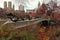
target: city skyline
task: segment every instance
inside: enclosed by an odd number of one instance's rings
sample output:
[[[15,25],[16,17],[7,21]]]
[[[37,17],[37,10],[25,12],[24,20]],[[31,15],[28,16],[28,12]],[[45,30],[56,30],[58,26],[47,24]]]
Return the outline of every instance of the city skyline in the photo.
[[[14,0],[0,0],[0,7],[4,8],[4,1],[8,1],[6,2],[11,1],[13,6],[14,3],[15,7],[16,10],[20,8],[18,7],[21,3],[23,5],[25,9],[33,9],[38,7],[37,3],[38,4],[39,1],[41,5],[43,2],[43,0],[32,0],[34,1],[30,0],[24,0],[26,1],[22,0],[16,0],[18,1]],[[48,0],[46,1],[44,0],[45,3],[48,3],[50,1]],[[59,1],[60,0],[58,0],[58,1]]]

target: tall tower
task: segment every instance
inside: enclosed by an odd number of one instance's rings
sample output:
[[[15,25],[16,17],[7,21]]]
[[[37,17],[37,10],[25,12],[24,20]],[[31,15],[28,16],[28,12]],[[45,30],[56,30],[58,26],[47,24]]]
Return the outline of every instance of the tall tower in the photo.
[[[12,4],[9,0],[8,4],[8,8],[11,9],[12,8]]]
[[[38,2],[38,9],[40,6],[40,2]]]
[[[4,9],[7,9],[7,3],[8,2],[4,1]]]
[[[13,10],[15,8],[13,3]]]
[[[24,6],[23,5],[19,5],[19,9],[20,11],[24,11]]]

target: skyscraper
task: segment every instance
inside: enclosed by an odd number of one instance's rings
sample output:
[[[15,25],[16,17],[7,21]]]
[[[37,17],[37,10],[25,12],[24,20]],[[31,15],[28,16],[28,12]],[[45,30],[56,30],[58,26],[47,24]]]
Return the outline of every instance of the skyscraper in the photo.
[[[8,4],[8,8],[11,9],[12,8],[12,4],[9,0]]]
[[[4,1],[4,9],[7,9],[7,3],[8,2]]]
[[[23,5],[19,5],[19,9],[20,11],[24,11],[24,6]]]
[[[40,2],[38,2],[38,9],[40,6]]]
[[[13,3],[13,10],[15,8]]]

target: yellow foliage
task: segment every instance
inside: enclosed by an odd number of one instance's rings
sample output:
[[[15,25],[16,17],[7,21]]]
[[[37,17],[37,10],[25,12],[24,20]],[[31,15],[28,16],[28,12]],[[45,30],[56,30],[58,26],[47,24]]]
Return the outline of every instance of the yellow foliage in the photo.
[[[41,29],[40,27],[40,32],[45,32],[46,27],[42,27]]]

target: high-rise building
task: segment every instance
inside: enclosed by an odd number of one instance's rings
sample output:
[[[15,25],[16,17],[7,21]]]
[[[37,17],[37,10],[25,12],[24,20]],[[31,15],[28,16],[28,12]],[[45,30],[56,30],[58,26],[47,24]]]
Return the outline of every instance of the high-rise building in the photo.
[[[7,9],[7,3],[8,2],[4,1],[4,9]]]
[[[20,5],[19,8],[20,11],[24,11],[24,6],[22,5]]]
[[[38,9],[40,6],[40,2],[38,2]]]
[[[11,9],[12,8],[12,4],[9,0],[8,4],[8,8]]]
[[[13,3],[13,10],[15,8]]]

